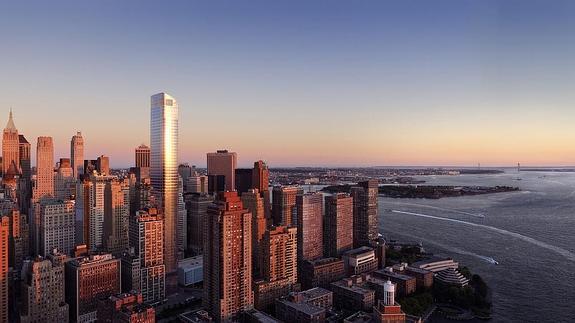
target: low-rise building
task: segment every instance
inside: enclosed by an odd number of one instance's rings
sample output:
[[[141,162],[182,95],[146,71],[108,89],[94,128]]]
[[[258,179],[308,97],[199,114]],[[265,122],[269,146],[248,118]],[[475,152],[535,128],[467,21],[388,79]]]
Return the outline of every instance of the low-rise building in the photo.
[[[334,302],[335,307],[344,309],[370,311],[375,302],[375,291],[364,287],[366,276],[357,275],[332,283],[330,287],[333,292]]]
[[[417,286],[416,278],[406,275],[394,272],[393,268],[389,267],[382,270],[378,270],[372,273],[374,277],[382,279],[389,280],[397,285],[397,293],[400,297],[407,296],[411,294],[415,293]]]
[[[192,257],[184,259],[178,262],[178,284],[182,286],[188,286],[193,285],[199,283],[203,281],[203,257],[201,254],[200,256]]]
[[[327,288],[332,283],[345,277],[344,263],[341,259],[335,258],[324,258],[312,261],[304,261],[302,264],[300,280],[303,288],[306,289],[310,289],[316,287],[320,287]]]
[[[317,287],[297,293],[291,293],[288,299],[292,301],[303,302],[329,310],[333,307],[333,292],[323,288]]]
[[[428,270],[414,267],[410,267],[406,267],[404,272],[405,274],[416,278],[417,289],[422,290],[429,289],[433,287],[434,277],[434,273]]]
[[[363,311],[359,311],[344,319],[342,323],[370,323],[374,322],[373,319],[372,314],[367,313]]]
[[[428,270],[436,273],[449,268],[457,269],[459,267],[459,263],[450,258],[436,257],[431,257],[431,258],[419,261],[412,264],[411,263],[411,267],[419,268]]]
[[[303,302],[299,303],[290,301],[286,299],[279,299],[275,301],[276,313],[276,317],[280,320],[286,322],[311,323],[315,323],[324,322],[326,313],[325,309],[314,305]]]
[[[378,263],[374,248],[364,246],[359,248],[353,249],[344,253],[342,257],[344,263],[344,267],[347,275],[358,275],[364,273],[368,273],[378,269]]]

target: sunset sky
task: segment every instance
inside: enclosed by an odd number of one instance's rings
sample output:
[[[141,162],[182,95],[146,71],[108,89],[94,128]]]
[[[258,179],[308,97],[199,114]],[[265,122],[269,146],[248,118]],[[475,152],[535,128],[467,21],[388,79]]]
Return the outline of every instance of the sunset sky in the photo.
[[[262,158],[272,166],[460,165],[511,166],[519,162],[525,165],[575,165],[575,19],[575,1],[480,0],[392,1],[107,1],[16,1],[0,3],[0,126],[4,126],[12,106],[16,125],[34,146],[39,135],[54,136],[57,158],[70,156],[69,139],[79,130],[84,133],[87,160],[103,153],[110,156],[112,167],[132,166],[134,147],[149,142],[150,95],[164,91],[177,98],[180,108],[180,161],[205,167],[205,153],[221,149],[237,151],[240,167]]]

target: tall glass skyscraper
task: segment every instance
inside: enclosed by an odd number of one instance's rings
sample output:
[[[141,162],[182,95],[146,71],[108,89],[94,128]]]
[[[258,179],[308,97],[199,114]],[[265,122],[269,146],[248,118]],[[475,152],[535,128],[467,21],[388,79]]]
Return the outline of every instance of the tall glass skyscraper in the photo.
[[[177,270],[177,251],[176,236],[178,209],[178,108],[176,100],[166,93],[159,93],[151,97],[151,126],[150,133],[151,153],[150,176],[154,194],[158,203],[164,214],[164,228],[165,264],[167,273],[171,273]]]

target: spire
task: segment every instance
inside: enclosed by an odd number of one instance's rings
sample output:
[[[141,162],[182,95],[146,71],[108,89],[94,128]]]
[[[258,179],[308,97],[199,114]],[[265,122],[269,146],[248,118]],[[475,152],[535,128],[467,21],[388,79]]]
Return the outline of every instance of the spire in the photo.
[[[17,130],[14,124],[13,117],[12,108],[10,108],[9,119],[7,124],[4,130],[16,132]]]

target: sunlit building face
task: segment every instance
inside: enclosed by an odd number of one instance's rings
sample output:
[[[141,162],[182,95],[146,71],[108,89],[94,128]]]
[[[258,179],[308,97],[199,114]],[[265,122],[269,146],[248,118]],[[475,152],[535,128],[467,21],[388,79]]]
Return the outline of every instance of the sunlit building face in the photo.
[[[178,106],[175,99],[165,93],[159,93],[151,97],[151,127],[150,131],[151,155],[151,168],[150,173],[153,189],[161,208],[163,209],[165,218],[165,258],[166,272],[172,272],[176,270],[177,260],[176,233],[178,186]]]

